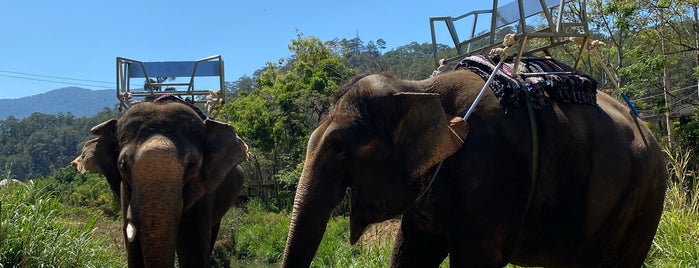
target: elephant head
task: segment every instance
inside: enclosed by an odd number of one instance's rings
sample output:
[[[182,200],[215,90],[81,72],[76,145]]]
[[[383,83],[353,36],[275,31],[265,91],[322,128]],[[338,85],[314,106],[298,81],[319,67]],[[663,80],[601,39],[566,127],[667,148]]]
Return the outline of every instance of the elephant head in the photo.
[[[86,142],[81,155],[72,164],[80,170],[87,170],[102,173],[107,179],[112,190],[121,201],[124,222],[123,229],[128,252],[129,266],[173,267],[176,249],[180,258],[180,266],[183,267],[183,255],[200,255],[199,265],[208,260],[210,252],[211,226],[218,223],[212,223],[211,210],[215,198],[213,195],[232,172],[237,172],[237,165],[247,158],[247,147],[230,125],[208,119],[203,119],[190,107],[180,102],[169,101],[160,103],[143,103],[133,106],[118,120],[109,120],[91,129],[96,138]],[[179,251],[188,247],[184,242],[194,244],[203,249],[203,253],[197,254]],[[188,214],[204,216],[199,219],[182,220]],[[235,197],[238,192],[225,192]],[[186,238],[193,241],[179,241]],[[192,225],[184,226],[184,222]]]
[[[408,208],[428,182],[430,169],[457,151],[463,143],[467,129],[464,121],[447,114],[442,107],[439,95],[428,93],[410,93],[411,85],[383,75],[372,75],[348,83],[344,94],[334,104],[330,112],[313,132],[309,139],[305,163],[295,197],[289,234],[285,251],[283,267],[308,267],[322,237],[331,212],[341,200],[348,188],[350,195],[350,238],[352,245],[357,241],[368,224],[392,218]]]

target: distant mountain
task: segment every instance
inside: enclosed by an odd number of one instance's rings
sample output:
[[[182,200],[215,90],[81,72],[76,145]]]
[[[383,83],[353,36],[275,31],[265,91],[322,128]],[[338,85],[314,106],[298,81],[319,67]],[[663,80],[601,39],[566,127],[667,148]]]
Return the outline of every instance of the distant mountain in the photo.
[[[67,87],[54,90],[44,93],[17,99],[0,99],[0,121],[12,116],[21,119],[37,112],[47,114],[57,114],[61,113],[65,114],[70,113],[77,117],[91,117],[102,111],[104,107],[114,108],[117,102],[115,90],[92,90],[75,87]]]

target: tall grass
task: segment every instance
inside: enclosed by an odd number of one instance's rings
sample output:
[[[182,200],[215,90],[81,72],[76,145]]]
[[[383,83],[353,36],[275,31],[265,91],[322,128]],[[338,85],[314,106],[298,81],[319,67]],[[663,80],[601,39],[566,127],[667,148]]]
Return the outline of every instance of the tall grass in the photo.
[[[287,213],[279,213],[269,212],[264,206],[262,202],[257,199],[252,199],[247,205],[246,212],[241,209],[235,209],[227,214],[234,214],[235,222],[223,222],[224,225],[232,226],[234,233],[236,254],[238,259],[251,260],[266,263],[275,263],[280,261],[283,253],[289,222],[289,217]]]
[[[385,267],[388,265],[393,241],[393,237],[383,237],[371,241],[371,243],[358,243],[354,246],[349,244],[349,219],[346,217],[339,217],[330,220],[327,227],[326,231],[312,264],[313,267]]]
[[[666,149],[669,177],[664,210],[653,244],[645,263],[646,267],[699,267],[699,188],[696,175],[690,168],[691,151],[673,151]]]
[[[74,226],[61,219],[62,206],[58,199],[50,197],[32,183],[21,184],[17,183],[0,188],[0,198],[2,202],[0,228],[0,267],[111,267],[120,266],[116,262],[117,258],[109,251],[103,248],[100,240],[93,237],[93,231],[97,218],[93,218],[80,226]]]
[[[235,209],[227,214],[222,223],[222,233],[219,237],[219,242],[227,237],[235,237],[235,259],[261,263],[276,264],[281,262],[289,227],[290,213],[286,212],[275,213],[268,210],[262,202],[253,198],[247,205],[245,209]],[[392,239],[365,246],[350,246],[348,234],[349,226],[349,219],[344,217],[330,219],[325,233],[312,264],[312,267],[381,267],[387,265],[391,247]]]
[[[273,213],[268,211],[261,201],[253,199],[247,205],[245,210],[241,209],[235,209],[227,214],[222,223],[222,233],[219,237],[219,242],[226,237],[235,237],[235,258],[252,262],[272,264],[278,265],[282,259],[290,221],[290,212]],[[394,236],[392,234],[376,236],[379,238],[368,241],[361,241],[355,246],[349,245],[349,217],[336,217],[329,220],[326,230],[312,263],[310,267],[326,267],[330,268],[337,267],[387,267],[390,259]]]

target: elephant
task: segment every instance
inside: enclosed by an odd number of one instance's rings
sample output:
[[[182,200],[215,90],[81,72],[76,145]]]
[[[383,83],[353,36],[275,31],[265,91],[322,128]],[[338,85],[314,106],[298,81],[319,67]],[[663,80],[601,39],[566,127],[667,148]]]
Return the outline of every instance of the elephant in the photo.
[[[350,243],[355,244],[369,224],[400,217],[401,221],[396,234],[390,262],[390,267],[438,267],[448,256],[451,267],[502,267],[509,263],[523,266],[586,267],[640,267],[649,251],[663,208],[667,174],[661,147],[647,126],[626,107],[609,95],[592,88],[597,104],[554,103],[548,108],[531,110],[504,106],[491,90],[485,91],[468,119],[462,118],[485,84],[483,77],[467,69],[459,69],[422,80],[403,80],[384,73],[361,75],[346,82],[328,112],[318,124],[308,140],[306,156],[294,200],[282,267],[308,267],[314,257],[333,209],[348,193],[350,210]]]
[[[120,202],[123,221],[123,232],[129,267],[174,267],[175,253],[180,267],[208,267],[223,215],[232,207],[242,187],[244,179],[240,164],[248,158],[248,147],[230,125],[207,118],[196,108],[176,98],[151,102],[145,102],[133,105],[117,120],[113,118],[90,129],[97,138],[87,141],[83,147],[82,154],[71,163],[81,172],[89,171],[101,173],[105,176],[115,196]]]

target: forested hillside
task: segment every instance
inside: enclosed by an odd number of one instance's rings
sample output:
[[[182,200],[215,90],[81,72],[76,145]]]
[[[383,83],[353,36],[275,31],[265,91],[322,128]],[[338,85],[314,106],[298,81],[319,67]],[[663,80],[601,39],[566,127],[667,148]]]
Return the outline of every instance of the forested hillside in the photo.
[[[21,119],[26,117],[34,113],[55,114],[61,113],[66,114],[70,113],[77,117],[93,117],[105,107],[112,108],[118,103],[116,99],[114,90],[92,90],[75,87],[68,87],[52,90],[44,93],[17,99],[0,99],[0,119],[4,119],[11,116]]]
[[[90,118],[78,118],[70,114],[62,114],[54,115],[35,113],[21,120],[11,116],[4,120],[0,120],[0,169],[5,178],[10,177],[24,181],[46,176],[66,166],[80,153],[82,144],[90,135],[89,131],[91,127],[117,115],[110,109],[106,108],[101,112]]]

